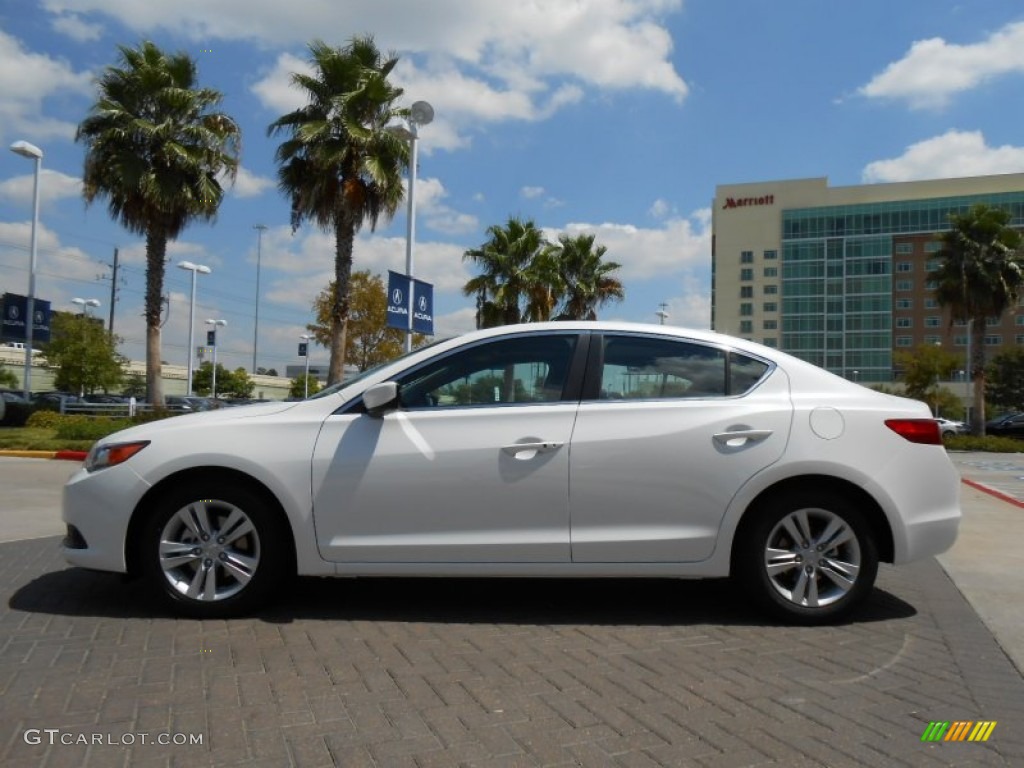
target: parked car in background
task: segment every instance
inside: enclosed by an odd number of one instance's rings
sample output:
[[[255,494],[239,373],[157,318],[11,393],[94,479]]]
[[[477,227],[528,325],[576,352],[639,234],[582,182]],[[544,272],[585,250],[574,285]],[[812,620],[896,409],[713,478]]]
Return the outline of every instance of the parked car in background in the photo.
[[[814,623],[845,617],[872,592],[879,561],[900,564],[934,556],[954,544],[959,524],[959,477],[942,444],[939,426],[924,403],[875,392],[771,348],[714,333],[663,326],[600,322],[556,322],[486,329],[433,344],[298,402],[267,402],[140,425],[99,440],[65,488],[63,555],[73,566],[143,575],[156,596],[177,612],[206,618],[252,611],[295,576],[734,577],[758,605],[792,621]]]
[[[24,398],[23,393],[15,390],[4,389],[0,391],[0,399],[2,399],[9,403],[13,402],[20,403],[27,403],[28,401]]]
[[[987,435],[1024,438],[1024,413],[1015,412],[1002,415],[990,421],[986,422],[985,429]]]
[[[940,431],[943,437],[948,437],[956,435],[965,434],[968,432],[968,427],[964,422],[951,420],[943,418],[937,418],[936,420],[939,425]]]
[[[63,411],[63,406],[73,403],[77,403],[79,399],[77,396],[70,393],[57,391],[49,391],[45,392],[34,392],[31,396],[34,407],[49,410]]]

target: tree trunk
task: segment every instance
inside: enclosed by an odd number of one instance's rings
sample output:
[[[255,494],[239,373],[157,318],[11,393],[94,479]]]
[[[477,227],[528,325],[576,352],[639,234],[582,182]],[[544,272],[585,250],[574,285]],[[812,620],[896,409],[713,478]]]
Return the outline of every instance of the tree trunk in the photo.
[[[973,413],[971,423],[971,434],[984,437],[986,416],[985,411],[985,361],[986,357],[984,344],[986,332],[986,318],[974,318],[970,332],[972,339],[972,358],[971,362],[973,387]]]
[[[350,307],[350,288],[355,232],[355,222],[350,213],[342,210],[335,222],[336,249],[335,260],[335,273],[336,289],[331,314],[331,349],[328,379],[328,386],[343,381],[347,340],[347,323]]]
[[[145,309],[146,331],[146,378],[147,400],[150,404],[162,406],[164,402],[162,383],[161,336],[162,293],[165,274],[165,263],[167,239],[162,230],[154,229],[147,232],[146,245],[146,254],[147,260]],[[188,354],[192,354],[192,350],[188,349]]]

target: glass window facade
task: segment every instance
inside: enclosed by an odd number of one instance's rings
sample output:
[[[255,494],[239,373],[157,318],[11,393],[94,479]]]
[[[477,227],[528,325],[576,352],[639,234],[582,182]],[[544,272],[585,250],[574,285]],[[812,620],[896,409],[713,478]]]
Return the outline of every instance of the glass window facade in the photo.
[[[893,336],[893,293],[909,294],[921,290],[912,279],[893,280],[893,273],[910,275],[915,269],[906,256],[914,253],[914,242],[893,243],[895,237],[905,235],[929,236],[949,229],[949,214],[965,214],[973,204],[984,203],[1009,210],[1012,226],[1024,227],[1024,191],[784,210],[782,214],[782,349],[845,377],[857,369],[861,381],[890,381],[892,377],[892,348],[913,346],[912,335]],[[933,254],[941,250],[941,242],[931,239],[923,243],[925,253]],[[895,327],[912,328],[912,317],[896,318]],[[900,309],[910,309],[911,297],[899,297]],[[904,257],[894,264],[896,253]]]

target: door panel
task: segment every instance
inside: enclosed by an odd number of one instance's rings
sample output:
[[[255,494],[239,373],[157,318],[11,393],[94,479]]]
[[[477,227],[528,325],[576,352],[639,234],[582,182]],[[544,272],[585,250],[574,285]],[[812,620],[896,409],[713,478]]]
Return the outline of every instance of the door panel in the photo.
[[[573,562],[692,562],[707,559],[713,552],[722,517],[733,496],[748,479],[780,458],[788,441],[792,411],[786,374],[776,369],[744,396],[731,395],[734,387],[754,386],[767,368],[741,364],[732,372],[724,352],[691,354],[625,355],[617,371],[614,359],[594,369],[601,381],[599,399],[582,402],[573,436],[569,494]]]
[[[533,332],[463,347],[396,377],[400,408],[377,418],[356,412],[327,419],[314,451],[313,470],[314,515],[318,544],[325,559],[337,562],[570,562],[568,511],[569,446],[576,416],[587,349],[577,332]]]
[[[392,412],[379,419],[364,415],[332,416],[324,425],[313,457],[314,514],[318,545],[325,560],[340,562],[569,562],[568,517],[568,448],[578,405],[573,403],[530,406]]]

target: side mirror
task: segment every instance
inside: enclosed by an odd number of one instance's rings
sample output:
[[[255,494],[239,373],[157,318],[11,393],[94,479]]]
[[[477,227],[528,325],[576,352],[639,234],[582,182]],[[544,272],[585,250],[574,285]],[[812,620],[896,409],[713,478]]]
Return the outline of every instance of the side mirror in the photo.
[[[365,390],[362,395],[363,403],[369,416],[380,417],[387,411],[398,408],[398,383],[391,381],[387,381],[372,386]]]

